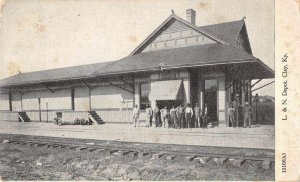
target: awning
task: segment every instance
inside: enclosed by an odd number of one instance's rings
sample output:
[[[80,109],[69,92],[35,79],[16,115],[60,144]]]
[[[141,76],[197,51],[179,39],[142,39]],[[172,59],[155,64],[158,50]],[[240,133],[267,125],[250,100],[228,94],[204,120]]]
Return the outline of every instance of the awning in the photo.
[[[151,90],[149,95],[149,99],[152,100],[182,100],[183,98],[183,91],[182,80],[168,80],[166,81],[158,81],[151,83]]]

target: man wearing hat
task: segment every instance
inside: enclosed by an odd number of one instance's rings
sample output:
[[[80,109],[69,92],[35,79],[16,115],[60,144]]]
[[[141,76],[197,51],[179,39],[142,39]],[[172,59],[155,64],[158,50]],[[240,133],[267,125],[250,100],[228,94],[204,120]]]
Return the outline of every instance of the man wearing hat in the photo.
[[[152,127],[152,121],[153,111],[149,104],[148,103],[146,110],[146,126],[151,127]]]
[[[235,122],[234,113],[234,108],[233,103],[229,103],[228,113],[229,119],[229,123],[231,123],[232,127],[234,127],[235,128],[237,123]]]
[[[135,126],[139,127],[139,119],[140,111],[137,105],[135,105],[135,108],[133,110],[133,117],[134,127],[137,127]]]
[[[191,108],[189,103],[187,103],[187,107],[185,109],[185,115],[187,126],[187,128],[191,128],[191,120],[193,116],[193,109]]]
[[[248,102],[245,103],[244,112],[244,128],[247,127],[247,124],[250,129],[251,125],[251,112],[252,108],[250,107]]]
[[[180,128],[184,128],[184,116],[183,118],[184,112],[184,107],[183,109],[182,104],[181,104],[175,109],[177,109],[177,113],[176,111],[177,116],[177,120],[179,124],[178,123],[179,127]]]
[[[168,111],[167,106],[164,107],[164,108],[160,110],[162,122],[162,127],[167,128],[165,127],[169,127],[169,109]]]

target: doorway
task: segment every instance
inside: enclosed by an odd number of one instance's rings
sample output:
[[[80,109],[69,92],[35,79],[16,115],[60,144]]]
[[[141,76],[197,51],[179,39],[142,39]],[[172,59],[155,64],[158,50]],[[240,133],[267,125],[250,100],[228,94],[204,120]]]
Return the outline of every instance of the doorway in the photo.
[[[204,104],[207,105],[207,110],[208,122],[212,123],[213,125],[217,125],[218,123],[218,102],[217,104],[218,96],[218,80],[216,79],[208,79],[210,80],[205,80],[205,85],[204,100]]]

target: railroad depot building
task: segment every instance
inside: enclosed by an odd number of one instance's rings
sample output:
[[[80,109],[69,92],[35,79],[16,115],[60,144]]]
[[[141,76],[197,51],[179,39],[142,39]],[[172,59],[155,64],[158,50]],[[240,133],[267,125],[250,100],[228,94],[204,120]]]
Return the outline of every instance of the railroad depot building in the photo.
[[[104,122],[127,123],[132,121],[132,110],[135,104],[143,111],[148,103],[153,109],[157,103],[158,107],[190,103],[194,107],[196,102],[203,108],[204,104],[208,104],[208,114],[213,122],[221,126],[229,126],[227,109],[234,96],[238,96],[241,105],[248,101],[251,105],[251,80],[256,79],[274,78],[274,71],[257,58],[253,56],[244,19],[230,22],[199,27],[195,25],[196,12],[190,8],[186,13],[186,21],[173,13],[158,27],[128,56],[117,61],[69,67],[18,74],[1,80],[0,85],[1,89],[0,100],[0,121],[32,121],[53,122],[55,117],[60,117],[63,121],[72,122],[76,118],[81,118],[97,120],[96,113],[102,118]],[[142,111],[141,120],[146,116]]]

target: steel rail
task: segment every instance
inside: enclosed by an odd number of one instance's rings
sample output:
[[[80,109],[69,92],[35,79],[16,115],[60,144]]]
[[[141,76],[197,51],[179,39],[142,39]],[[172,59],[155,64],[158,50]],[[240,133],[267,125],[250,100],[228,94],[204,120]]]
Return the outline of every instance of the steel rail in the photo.
[[[62,146],[70,148],[80,148],[89,149],[87,148],[96,149],[102,149],[112,151],[120,151],[139,152],[143,152],[151,154],[160,153],[167,155],[191,156],[203,157],[207,156],[213,158],[230,158],[248,160],[261,161],[268,160],[274,162],[276,157],[266,155],[262,155],[263,151],[271,151],[267,149],[245,148],[241,148],[244,150],[249,150],[254,151],[259,153],[259,157],[258,155],[236,154],[211,152],[201,151],[196,152],[194,151],[183,151],[164,149],[162,148],[158,149],[152,148],[148,146],[147,147],[143,146],[136,147],[126,146],[114,146],[110,144],[105,145],[101,144],[93,144],[93,145],[85,143],[78,143],[62,141],[41,140],[39,139],[12,139],[8,137],[2,137],[2,139],[8,140],[8,143],[25,144],[34,145],[43,147],[44,146],[55,146],[57,147]],[[234,147],[215,147],[217,151],[221,149],[231,149]]]

